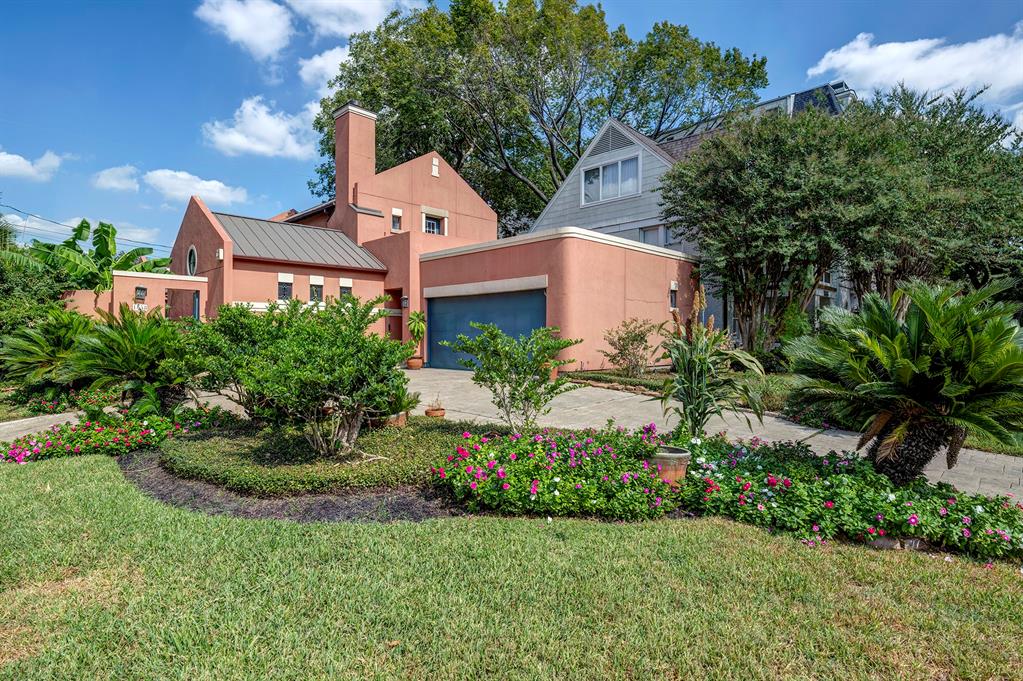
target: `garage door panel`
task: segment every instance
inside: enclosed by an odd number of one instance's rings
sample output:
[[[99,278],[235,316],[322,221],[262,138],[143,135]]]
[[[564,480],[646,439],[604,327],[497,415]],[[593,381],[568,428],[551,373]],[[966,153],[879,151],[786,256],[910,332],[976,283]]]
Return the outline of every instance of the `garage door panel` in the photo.
[[[526,334],[546,324],[546,296],[544,290],[514,292],[484,295],[437,298],[429,299],[427,305],[428,349],[429,367],[463,369],[457,362],[459,354],[441,345],[442,341],[453,341],[461,333],[473,338],[480,332],[470,326],[470,322],[492,323],[511,336]]]

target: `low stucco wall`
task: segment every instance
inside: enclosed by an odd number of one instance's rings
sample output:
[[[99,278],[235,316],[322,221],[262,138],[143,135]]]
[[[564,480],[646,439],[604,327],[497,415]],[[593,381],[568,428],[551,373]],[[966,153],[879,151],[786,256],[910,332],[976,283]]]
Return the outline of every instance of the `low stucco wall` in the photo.
[[[112,289],[97,294],[90,290],[79,290],[66,292],[63,297],[67,308],[91,316],[97,316],[96,309],[103,310],[115,314],[123,303],[142,312],[160,308],[169,317],[188,316],[192,314],[190,301],[185,311],[179,311],[167,304],[173,294],[191,301],[193,292],[199,291],[200,301],[200,311],[204,309],[208,293],[208,280],[204,277],[192,277],[168,274],[125,272],[114,271]],[[144,296],[136,296],[137,287],[145,288]]]
[[[424,296],[436,297],[432,287],[461,285],[466,291],[457,295],[471,294],[475,284],[546,276],[547,325],[560,327],[563,337],[582,339],[582,343],[567,350],[563,358],[576,361],[565,370],[590,370],[609,367],[600,350],[610,350],[603,338],[606,331],[633,317],[659,323],[670,320],[669,292],[674,281],[678,288],[676,300],[680,314],[686,317],[691,309],[693,297],[693,263],[677,253],[630,244],[617,240],[570,233],[539,237],[520,237],[492,243],[467,252],[442,253],[423,256],[420,278]]]

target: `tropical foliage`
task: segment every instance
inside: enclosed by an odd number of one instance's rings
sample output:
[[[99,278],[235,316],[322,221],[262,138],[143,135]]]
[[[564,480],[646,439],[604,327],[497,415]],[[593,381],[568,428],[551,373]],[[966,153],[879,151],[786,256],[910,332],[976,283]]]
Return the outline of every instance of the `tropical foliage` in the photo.
[[[80,339],[92,331],[93,325],[92,320],[76,312],[54,308],[34,327],[23,327],[0,340],[0,369],[6,377],[20,381],[28,390],[40,390],[53,393],[58,385],[67,382],[61,372],[68,357]]]
[[[174,323],[164,318],[159,310],[144,312],[133,311],[127,304],[122,304],[117,316],[101,309],[97,311],[101,318],[90,333],[81,337],[58,371],[62,381],[87,381],[93,389],[115,389],[120,393],[134,413],[164,413],[183,399],[185,377],[176,370],[183,350],[179,338],[179,333]]]
[[[535,435],[483,436],[465,432],[463,442],[439,465],[431,469],[437,481],[472,510],[489,510],[511,514],[545,514],[563,516],[595,516],[612,519],[645,519],[659,517],[677,506],[670,486],[660,478],[657,466],[649,461],[656,452],[659,441],[655,426],[651,425],[633,433],[609,426],[602,431],[560,432],[545,431]]]
[[[564,350],[582,341],[556,337],[560,330],[555,327],[543,327],[532,330],[530,334],[512,338],[495,325],[470,322],[471,326],[480,333],[472,337],[460,333],[454,342],[441,342],[462,355],[457,361],[464,367],[473,371],[473,383],[492,391],[494,405],[498,407],[506,424],[513,430],[521,432],[534,428],[538,418],[550,411],[548,404],[558,395],[579,388],[562,376],[551,377],[562,366],[571,364],[574,360],[560,360],[556,357]]]
[[[763,413],[763,404],[755,382],[733,370],[733,365],[741,366],[753,375],[762,377],[764,373],[760,363],[749,353],[735,348],[727,332],[701,324],[692,324],[685,333],[679,332],[668,337],[662,344],[665,359],[671,360],[673,375],[664,381],[661,400],[665,413],[673,412],[679,419],[679,426],[687,435],[701,437],[711,416],[721,416],[724,412],[741,413],[744,406],[749,409],[760,419]]]
[[[953,467],[968,433],[986,436],[1008,445],[1023,428],[1023,332],[1011,316],[1019,307],[993,299],[1016,283],[1002,281],[968,293],[955,286],[908,285],[887,300],[873,293],[866,296],[858,314],[831,307],[821,317],[821,334],[795,340],[785,348],[795,371],[807,377],[794,393],[801,402],[828,406],[838,419],[858,425],[865,431],[859,447],[871,444],[868,454],[877,469],[899,484],[915,479],[942,447],[946,448],[946,465]]]
[[[154,250],[147,247],[137,247],[124,252],[118,252],[116,240],[117,229],[111,224],[102,222],[93,230],[89,222],[83,219],[74,229],[71,236],[62,243],[56,244],[34,240],[26,253],[10,250],[0,252],[0,258],[38,272],[51,268],[58,268],[66,271],[75,286],[98,292],[111,289],[113,284],[113,271],[154,272],[168,272],[169,258],[147,258]],[[82,243],[89,243],[91,233],[91,248],[83,248]]]
[[[528,226],[567,177],[599,127],[612,115],[651,135],[755,101],[756,90],[767,85],[766,60],[696,38],[686,26],[660,22],[641,40],[633,41],[622,26],[609,28],[602,7],[569,0],[549,0],[495,4],[485,0],[453,0],[447,10],[431,5],[405,13],[394,13],[373,30],[352,35],[349,54],[331,83],[335,94],[323,100],[315,123],[324,160],[309,188],[324,198],[334,194],[334,110],[352,99],[381,114],[377,124],[378,166],[387,168],[433,150],[439,152],[499,213],[505,233]]]
[[[249,395],[263,395],[285,419],[301,427],[308,443],[319,455],[346,456],[355,454],[355,443],[366,418],[384,413],[399,397],[399,408],[406,408],[408,379],[398,367],[412,355],[412,347],[369,332],[369,328],[386,313],[376,308],[384,299],[363,302],[351,299],[329,302],[320,310],[296,316],[287,334],[259,346],[257,352],[239,371],[240,382]],[[274,315],[290,313],[271,310],[267,314],[272,325]]]

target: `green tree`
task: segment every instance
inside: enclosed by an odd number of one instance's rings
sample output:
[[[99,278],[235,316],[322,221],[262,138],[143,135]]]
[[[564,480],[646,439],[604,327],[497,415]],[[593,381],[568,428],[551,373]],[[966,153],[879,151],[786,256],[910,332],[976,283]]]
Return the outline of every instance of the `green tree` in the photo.
[[[839,146],[844,146],[850,184],[858,189],[847,197],[853,200],[843,214],[850,227],[842,232],[845,268],[859,296],[872,291],[889,298],[902,282],[915,277],[929,282],[962,281],[979,288],[998,276],[1020,274],[1023,257],[1023,158],[1020,153],[1022,136],[1001,114],[986,112],[976,101],[984,92],[958,91],[944,97],[899,86],[851,107],[843,117]]]
[[[756,89],[766,85],[766,61],[698,40],[683,26],[659,23],[643,41],[633,42],[622,27],[610,32],[602,8],[569,0],[513,0],[496,8],[485,0],[454,0],[447,12],[432,6],[403,15],[393,14],[372,31],[351,36],[350,54],[331,83],[337,94],[323,100],[315,123],[324,160],[309,188],[321,198],[334,195],[333,110],[351,98],[378,112],[378,167],[388,167],[436,149],[501,214],[503,234],[528,226],[568,175],[604,118],[614,115],[650,134],[754,101]]]
[[[770,348],[781,331],[786,311],[792,306],[805,310],[823,276],[842,261],[844,232],[849,229],[846,206],[857,185],[850,181],[845,152],[840,146],[842,120],[813,106],[794,116],[733,116],[726,132],[705,141],[688,161],[676,164],[663,178],[663,213],[674,232],[699,246],[701,276],[712,290],[730,299],[745,350],[760,353]]]
[[[556,337],[559,330],[555,327],[544,327],[533,330],[530,334],[512,338],[495,325],[470,322],[471,326],[480,333],[472,337],[460,333],[454,342],[441,342],[463,356],[457,359],[462,366],[473,371],[473,382],[491,391],[494,403],[511,429],[519,433],[536,427],[537,419],[550,411],[548,404],[558,395],[580,387],[561,376],[552,377],[552,373],[575,360],[560,360],[556,357],[564,350],[583,341]]]
[[[842,420],[860,425],[865,432],[858,446],[871,445],[867,453],[878,470],[900,485],[918,477],[942,447],[947,448],[946,463],[951,469],[968,434],[986,435],[1010,445],[1023,429],[1023,332],[1011,316],[1019,306],[993,299],[1017,282],[1000,281],[964,294],[961,286],[931,286],[917,282],[897,291],[889,300],[874,293],[866,294],[858,315],[835,307],[824,310],[820,334],[795,340],[785,346],[794,370],[806,378],[794,391],[795,400],[825,405]]]
[[[0,251],[0,259],[37,272],[45,271],[49,268],[60,268],[66,271],[75,286],[100,292],[113,287],[113,271],[153,272],[169,272],[170,258],[147,258],[154,250],[147,247],[138,247],[125,252],[118,252],[116,241],[116,229],[112,224],[100,222],[94,231],[89,222],[83,219],[64,242],[56,244],[34,240],[26,253],[14,250]],[[91,234],[91,248],[86,251],[79,242],[88,242]]]

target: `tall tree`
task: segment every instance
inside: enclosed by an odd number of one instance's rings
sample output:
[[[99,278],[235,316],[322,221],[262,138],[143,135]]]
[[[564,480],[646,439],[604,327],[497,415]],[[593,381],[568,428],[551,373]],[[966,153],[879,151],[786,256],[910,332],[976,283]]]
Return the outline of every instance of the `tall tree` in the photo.
[[[728,131],[706,141],[687,162],[677,164],[662,178],[663,214],[674,232],[697,244],[701,258],[701,272],[712,291],[731,297],[736,321],[746,349],[757,352],[771,347],[779,332],[789,306],[806,309],[821,278],[841,261],[842,232],[847,228],[844,204],[855,187],[847,180],[845,154],[835,145],[841,120],[813,106],[798,115],[734,116],[728,124]]]
[[[633,42],[622,27],[610,32],[602,8],[569,0],[511,0],[497,8],[486,0],[453,0],[447,13],[433,6],[404,15],[393,14],[373,31],[352,36],[350,54],[331,83],[337,94],[323,100],[315,123],[324,160],[309,188],[324,198],[334,194],[333,110],[351,98],[378,112],[378,166],[386,167],[433,150],[444,156],[502,216],[502,229],[509,233],[529,224],[546,204],[574,166],[605,117],[615,116],[650,134],[754,101],[756,89],[766,85],[766,59],[744,57],[737,49],[725,50],[693,37],[686,27],[659,23],[643,41]]]

